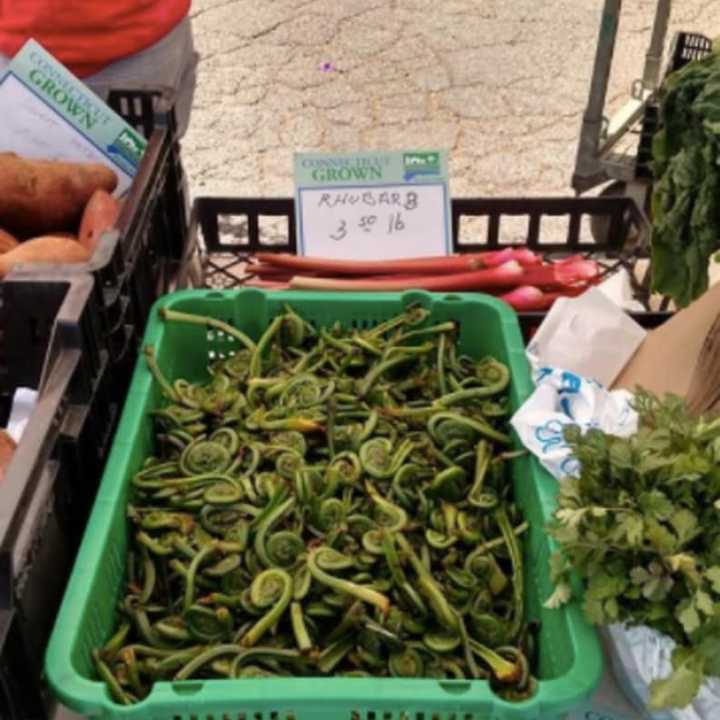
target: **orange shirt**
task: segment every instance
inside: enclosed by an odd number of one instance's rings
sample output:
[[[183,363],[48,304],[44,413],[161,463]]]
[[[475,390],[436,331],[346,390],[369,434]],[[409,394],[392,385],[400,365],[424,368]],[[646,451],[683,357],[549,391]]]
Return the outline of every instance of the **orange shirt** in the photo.
[[[0,53],[12,57],[30,37],[34,39],[79,77],[85,77],[99,71],[109,64],[147,48],[171,31],[188,14],[191,0],[0,0]]]

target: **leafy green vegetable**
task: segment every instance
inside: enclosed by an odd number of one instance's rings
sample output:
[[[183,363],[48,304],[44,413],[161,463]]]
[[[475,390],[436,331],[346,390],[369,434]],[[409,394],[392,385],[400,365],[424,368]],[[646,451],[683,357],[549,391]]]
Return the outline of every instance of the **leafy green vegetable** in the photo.
[[[708,267],[712,256],[720,247],[720,169],[717,164],[720,153],[720,54],[713,52],[709,57],[689,64],[668,77],[660,93],[660,117],[662,129],[656,134],[653,143],[653,172],[655,180],[652,202],[653,225],[652,252],[653,289],[671,297],[681,306],[685,306],[708,288]]]
[[[593,429],[582,436],[577,428],[569,428],[565,436],[581,465],[580,476],[563,482],[557,510],[550,531],[562,549],[550,561],[555,589],[545,607],[558,607],[570,598],[570,571],[576,570],[585,582],[584,612],[595,625],[619,622],[648,625],[674,639],[673,673],[651,685],[651,707],[684,707],[692,700],[706,675],[720,675],[720,420],[690,418],[679,398],[660,399],[647,393],[638,393],[635,404],[639,415],[639,431],[629,438],[618,438]]]

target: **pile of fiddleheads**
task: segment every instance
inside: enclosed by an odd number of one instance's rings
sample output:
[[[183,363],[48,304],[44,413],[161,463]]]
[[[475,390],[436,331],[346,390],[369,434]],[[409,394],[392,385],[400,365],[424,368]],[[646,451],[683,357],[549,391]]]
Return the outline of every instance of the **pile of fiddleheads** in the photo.
[[[117,702],[128,704],[144,698],[157,680],[333,675],[489,679],[496,691],[513,700],[530,696],[536,686],[529,667],[532,642],[525,621],[522,556],[518,537],[528,528],[514,504],[508,470],[509,368],[491,357],[475,360],[458,352],[455,323],[429,324],[428,310],[415,307],[367,330],[315,329],[290,309],[273,320],[257,343],[235,328],[214,319],[165,310],[164,321],[197,324],[234,336],[241,348],[231,358],[212,362],[204,385],[165,378],[150,347],[144,348],[147,363],[169,402],[154,412],[156,451],[133,478],[128,517],[132,527],[126,584],[115,635],[93,654],[96,668]]]

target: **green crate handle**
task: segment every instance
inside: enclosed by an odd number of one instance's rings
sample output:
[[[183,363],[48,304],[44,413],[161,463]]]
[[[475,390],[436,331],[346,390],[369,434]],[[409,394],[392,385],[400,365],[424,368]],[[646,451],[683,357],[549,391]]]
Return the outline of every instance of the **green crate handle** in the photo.
[[[585,701],[598,685],[604,664],[596,632],[584,619],[577,601],[555,612],[540,608],[550,586],[546,559],[556,546],[542,529],[554,510],[558,483],[531,457],[515,460],[514,479],[516,496],[532,526],[524,545],[534,557],[527,563],[535,615],[541,615],[540,654],[548,678],[540,680],[537,695],[521,703],[509,703],[496,696],[485,681],[441,681],[429,679],[372,678],[285,678],[159,682],[143,702],[123,708],[112,701],[103,683],[93,679],[89,651],[110,636],[115,597],[120,590],[126,541],[125,505],[129,478],[139,465],[152,438],[146,412],[160,400],[160,394],[144,362],[139,359],[104,475],[46,653],[45,670],[49,684],[61,702],[89,717],[143,720],[458,720],[547,720],[559,717]],[[143,341],[154,345],[160,362],[171,377],[197,375],[207,358],[208,342],[224,351],[224,338],[208,340],[205,328],[164,325],[157,311],[164,307],[219,316],[257,337],[270,319],[288,304],[322,324],[339,320],[344,323],[379,321],[417,302],[430,309],[434,318],[455,319],[461,323],[460,341],[474,353],[489,352],[506,362],[512,370],[511,400],[515,409],[528,397],[533,387],[516,314],[503,302],[488,296],[473,294],[442,295],[423,292],[334,294],[289,292],[266,293],[253,288],[236,291],[183,291],[160,298],[153,308]]]

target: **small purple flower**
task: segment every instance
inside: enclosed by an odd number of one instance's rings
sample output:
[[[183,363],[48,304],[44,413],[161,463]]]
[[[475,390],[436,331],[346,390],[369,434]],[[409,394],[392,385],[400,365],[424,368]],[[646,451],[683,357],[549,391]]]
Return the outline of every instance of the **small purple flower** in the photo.
[[[336,72],[337,70],[336,66],[331,62],[324,62],[319,66],[319,70],[322,72]]]

